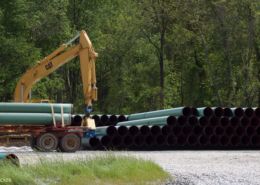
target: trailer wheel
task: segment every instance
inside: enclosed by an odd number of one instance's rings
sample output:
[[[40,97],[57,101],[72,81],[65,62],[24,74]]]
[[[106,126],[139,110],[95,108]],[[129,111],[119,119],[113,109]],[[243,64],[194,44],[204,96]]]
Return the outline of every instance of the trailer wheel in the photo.
[[[63,152],[75,152],[80,149],[81,145],[81,142],[80,137],[75,134],[71,133],[72,134],[68,134],[64,136],[63,136],[60,142],[60,150]]]
[[[46,133],[41,135],[37,138],[36,145],[36,146],[39,150],[47,152],[50,151],[56,150],[58,146],[58,139],[54,134],[50,133]]]

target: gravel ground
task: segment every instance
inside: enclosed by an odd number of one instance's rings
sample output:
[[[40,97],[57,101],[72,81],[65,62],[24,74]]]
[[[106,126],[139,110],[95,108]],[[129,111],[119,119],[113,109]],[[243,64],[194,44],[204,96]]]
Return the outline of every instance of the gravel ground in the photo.
[[[128,151],[130,152],[122,151],[111,152],[101,151],[80,151],[76,153],[46,153],[34,152],[28,147],[23,147],[19,148],[13,147],[8,148],[0,147],[0,152],[15,152],[21,160],[21,165],[36,163],[43,159],[54,160],[62,159],[64,160],[68,160],[89,158],[111,154],[133,156],[154,161],[161,166],[172,175],[173,179],[166,183],[168,185],[189,185],[230,185],[260,185],[260,151]]]

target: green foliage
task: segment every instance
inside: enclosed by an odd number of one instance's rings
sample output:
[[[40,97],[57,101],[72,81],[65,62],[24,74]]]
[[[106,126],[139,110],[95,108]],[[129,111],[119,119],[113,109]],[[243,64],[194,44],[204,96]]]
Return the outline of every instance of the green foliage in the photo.
[[[17,184],[21,185],[34,184],[68,185],[73,184],[97,184],[101,185],[110,184],[127,184],[130,182],[134,185],[161,183],[170,177],[162,168],[150,161],[146,161],[129,157],[112,156],[109,155],[104,157],[98,157],[91,160],[62,161],[50,162],[42,161],[42,163],[34,165],[18,167],[11,165],[1,166],[0,172],[2,177],[6,179],[11,179],[6,184],[12,185]]]
[[[48,0],[44,1],[20,0],[6,0],[0,7],[0,101],[11,101],[17,80],[28,68],[57,48],[61,44],[72,38],[76,32],[83,29],[87,31],[99,56],[96,63],[97,69],[98,102],[94,103],[94,108],[97,112],[117,114],[137,112],[184,105],[201,106],[260,106],[260,11],[260,2],[256,0],[220,0],[216,1],[200,0],[189,0],[179,1],[161,0],[157,1],[151,0],[94,0],[90,1],[76,0]],[[82,113],[84,102],[82,92],[82,85],[78,58],[74,60],[35,85],[32,92],[34,98],[48,98],[57,102],[69,102],[74,103],[77,111]]]

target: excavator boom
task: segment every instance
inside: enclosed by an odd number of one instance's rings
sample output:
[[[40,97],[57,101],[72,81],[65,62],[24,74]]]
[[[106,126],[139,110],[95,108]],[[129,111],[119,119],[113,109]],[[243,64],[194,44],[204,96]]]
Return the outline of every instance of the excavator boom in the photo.
[[[62,66],[70,61],[75,57],[79,56],[80,60],[80,64],[81,74],[83,85],[83,89],[85,104],[88,108],[92,106],[92,101],[97,99],[96,77],[95,66],[95,62],[97,55],[87,34],[85,31],[81,31],[79,34],[66,44],[63,44],[49,55],[43,59],[30,69],[26,71],[20,79],[17,84],[15,89],[14,98],[15,102],[30,102],[30,93],[33,86],[38,81],[52,73]],[[79,43],[74,45],[74,42],[79,39]]]

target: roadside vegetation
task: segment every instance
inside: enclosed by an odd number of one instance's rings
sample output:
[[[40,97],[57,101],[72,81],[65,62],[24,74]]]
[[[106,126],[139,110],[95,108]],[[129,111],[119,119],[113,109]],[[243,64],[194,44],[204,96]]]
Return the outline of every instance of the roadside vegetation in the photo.
[[[131,185],[154,184],[160,184],[169,178],[169,174],[160,167],[151,161],[147,161],[130,157],[123,157],[108,156],[104,157],[98,157],[94,159],[88,160],[66,161],[51,162],[43,161],[35,165],[30,165],[18,167],[10,164],[0,164],[0,178],[2,178],[2,182],[0,184],[17,185],[32,185],[36,184],[49,185],[69,185],[74,184],[81,185],[85,184],[98,185],[107,184],[116,185],[127,184]]]

